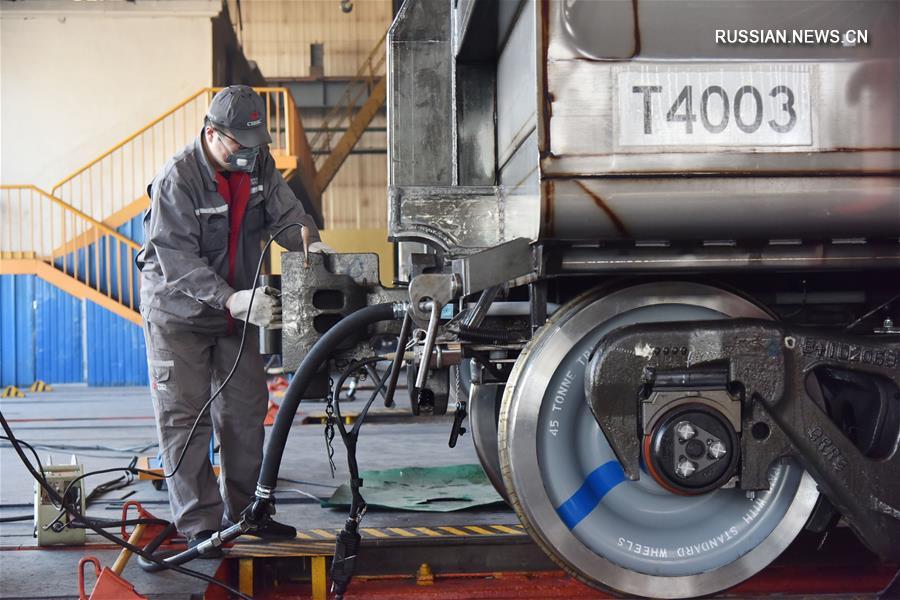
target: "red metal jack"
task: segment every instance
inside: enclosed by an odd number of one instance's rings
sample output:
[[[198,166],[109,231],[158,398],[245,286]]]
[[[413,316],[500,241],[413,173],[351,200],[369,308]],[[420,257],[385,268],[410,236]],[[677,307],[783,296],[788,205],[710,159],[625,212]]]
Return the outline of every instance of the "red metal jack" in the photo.
[[[124,579],[115,571],[106,567],[101,568],[98,559],[92,556],[82,558],[78,565],[78,580],[79,600],[146,600],[145,596],[139,594],[135,591],[134,586]],[[88,563],[93,563],[97,580],[89,597],[85,594],[84,581],[84,566]],[[123,553],[128,551],[123,549]]]
[[[163,520],[157,518],[151,513],[143,508],[139,502],[131,500],[125,503],[122,509],[122,523],[121,532],[122,538],[139,547],[144,547],[163,533],[167,526]],[[128,515],[130,507],[135,507],[137,514],[137,518],[143,520],[153,520],[160,521],[160,523],[145,523],[136,525],[130,536],[127,532],[125,523],[128,519]],[[156,542],[156,547],[168,543],[174,536],[174,529],[171,534],[164,539]]]
[[[79,600],[146,600],[146,597],[137,593],[133,585],[120,576],[132,554],[129,549],[123,547],[112,568],[101,567],[97,557],[84,557],[79,561],[77,574],[78,580]],[[172,533],[164,540],[156,540],[158,536],[164,535],[167,526],[160,523],[138,523],[129,535],[126,530],[129,509],[134,506],[139,520],[159,520],[146,510],[137,501],[128,501],[123,506],[121,531],[123,539],[133,546],[143,547],[155,539],[157,547],[171,538]],[[84,585],[84,567],[88,562],[93,564],[97,580],[89,597],[86,596]]]

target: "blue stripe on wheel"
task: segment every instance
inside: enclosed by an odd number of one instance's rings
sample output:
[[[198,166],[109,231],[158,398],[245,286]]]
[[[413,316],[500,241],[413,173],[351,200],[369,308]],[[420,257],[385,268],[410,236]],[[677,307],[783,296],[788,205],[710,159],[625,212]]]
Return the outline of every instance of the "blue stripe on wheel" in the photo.
[[[607,493],[617,485],[625,480],[625,475],[618,461],[613,460],[603,464],[592,472],[576,492],[556,509],[560,517],[569,529],[574,529],[589,513],[593,511]]]

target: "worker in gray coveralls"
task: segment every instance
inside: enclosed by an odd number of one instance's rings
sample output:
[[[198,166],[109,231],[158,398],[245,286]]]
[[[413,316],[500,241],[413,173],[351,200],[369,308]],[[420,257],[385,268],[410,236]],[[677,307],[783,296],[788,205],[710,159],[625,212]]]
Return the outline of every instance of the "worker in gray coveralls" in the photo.
[[[136,262],[141,272],[141,302],[152,396],[165,471],[172,472],[187,441],[189,430],[207,399],[227,376],[237,357],[243,322],[266,327],[281,319],[279,302],[260,288],[247,312],[263,238],[290,223],[299,223],[308,228],[309,251],[332,251],[321,242],[314,223],[276,169],[266,144],[270,143],[263,99],[248,86],[231,86],[218,92],[211,102],[201,135],[168,161],[149,186],[150,208],[144,217],[145,242]],[[239,521],[241,512],[252,499],[261,464],[268,394],[264,366],[259,354],[256,327],[249,327],[245,346],[235,374],[201,421],[174,476],[167,480],[169,498],[176,526],[193,547],[224,525]],[[293,539],[295,528],[273,521],[254,534],[266,539]],[[221,478],[218,484],[207,456],[212,427],[220,443]],[[287,229],[277,240],[289,250],[302,250],[300,227]]]

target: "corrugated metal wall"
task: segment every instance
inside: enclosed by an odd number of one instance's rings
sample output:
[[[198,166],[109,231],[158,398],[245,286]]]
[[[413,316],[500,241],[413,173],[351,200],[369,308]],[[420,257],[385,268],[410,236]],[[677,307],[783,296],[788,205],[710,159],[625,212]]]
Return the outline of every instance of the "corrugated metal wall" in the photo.
[[[81,321],[81,302],[34,276],[28,275],[2,275],[0,279],[0,365],[0,386],[12,385],[27,386],[39,379],[49,382],[66,383],[83,381]]]
[[[108,386],[123,385],[144,385],[148,384],[145,346],[142,329],[138,326],[125,320],[92,302],[85,302],[84,329],[86,336],[86,347],[90,349],[87,364],[86,382],[90,385]],[[144,240],[141,214],[117,227],[118,232],[140,244]],[[139,274],[135,266],[131,265],[133,287],[131,293],[135,294],[135,307],[139,302]],[[123,299],[127,301],[127,286],[123,286]],[[117,286],[114,280],[114,296]],[[122,260],[127,260],[123,254]]]
[[[31,278],[34,286],[34,321],[33,325],[34,339],[35,374],[32,380],[39,379],[49,383],[71,383],[84,381],[84,374],[82,324],[83,301],[71,296],[39,278],[31,276],[20,276]],[[21,384],[30,383],[22,379]]]
[[[148,381],[145,345],[142,331],[140,327],[123,319],[92,302],[86,302],[85,319],[86,347],[90,349],[88,361],[87,384],[92,385],[104,386],[127,385],[146,385]]]
[[[147,385],[147,375],[144,340],[141,328],[91,302],[77,299],[34,275],[2,275],[0,279],[0,385],[28,386],[37,379],[50,383],[88,383],[92,385]],[[97,253],[94,244],[77,252],[78,261],[69,260],[70,268],[89,273],[97,267],[101,272],[105,270],[106,253],[105,242],[101,241]],[[119,232],[140,243],[143,238],[140,215],[118,227]],[[123,285],[122,295],[127,300],[129,292],[127,285]],[[133,289],[130,293],[137,294],[137,277],[135,272]],[[114,296],[118,295],[118,282],[113,279]],[[123,264],[128,258],[123,253]]]
[[[92,385],[147,385],[147,375],[144,340],[140,327],[117,316],[92,302],[77,299],[35,276],[29,275],[2,275],[0,279],[0,386],[14,385],[26,387],[38,379],[50,383],[88,383]]]
[[[33,329],[34,315],[31,306],[34,295],[34,277],[25,276],[5,275],[0,277],[0,385],[13,385],[34,379],[34,354],[33,350],[34,340]]]
[[[246,56],[257,63],[264,76],[268,78],[302,77],[309,75],[310,43],[323,43],[325,47],[325,76],[343,76],[355,74],[361,63],[390,25],[392,17],[392,0],[354,0],[351,13],[342,13],[339,0],[241,0],[239,12],[235,0],[228,0],[229,11]]]

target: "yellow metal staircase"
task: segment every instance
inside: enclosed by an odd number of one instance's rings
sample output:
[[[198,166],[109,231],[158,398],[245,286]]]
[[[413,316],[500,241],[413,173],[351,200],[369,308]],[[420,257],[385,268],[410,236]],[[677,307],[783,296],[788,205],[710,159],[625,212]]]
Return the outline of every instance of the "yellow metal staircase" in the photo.
[[[84,214],[115,228],[142,212],[148,204],[145,188],[167,159],[197,136],[212,96],[221,88],[202,88],[105,152],[54,185],[50,193]],[[320,198],[386,100],[385,59],[386,32],[372,49],[334,108],[326,114],[319,130],[312,140],[307,139],[300,114],[288,89],[281,87],[254,87],[266,103],[266,114],[273,142],[269,149],[285,179],[298,178],[313,205],[320,206]],[[339,129],[345,132],[338,137]]]
[[[138,275],[133,261],[141,246],[115,229],[143,212],[150,202],[144,189],[168,158],[196,137],[212,97],[219,88],[203,88],[56,184],[51,194],[32,185],[0,186],[0,221],[4,226],[0,236],[0,274],[27,274],[36,275],[75,297],[89,299],[135,324],[140,324]],[[268,120],[273,141],[270,147],[277,168],[287,177],[304,175],[314,169],[300,120],[289,91],[284,88],[256,88],[266,103]]]
[[[333,109],[326,114],[320,129],[308,144],[316,155],[315,168],[315,190],[318,197],[326,189],[363,134],[365,130],[384,103],[386,96],[386,78],[383,72],[386,59],[385,44],[386,32],[372,49],[354,77],[349,82],[341,98]],[[356,109],[366,92],[368,96],[360,108]],[[332,143],[343,128],[344,132],[333,146]]]
[[[149,204],[146,187],[168,158],[194,139],[200,131],[207,108],[213,96],[220,88],[202,88],[108,150],[54,185],[51,194],[83,213],[114,228],[141,213]],[[308,152],[302,127],[292,96],[286,88],[255,88],[262,97],[266,105],[267,118],[273,143],[269,146],[277,167],[287,178],[302,170],[300,154]]]
[[[0,274],[34,274],[76,297],[87,298],[138,325],[142,321],[137,311],[139,291],[134,259],[141,246],[115,230],[144,211],[149,203],[145,188],[169,157],[196,138],[213,95],[221,88],[202,88],[105,152],[55,184],[50,193],[31,185],[0,185]],[[283,87],[255,87],[265,102],[272,143],[269,149],[285,179],[297,178],[315,206],[320,206],[322,194],[385,101],[386,79],[383,74],[385,34],[371,51],[335,109],[328,113],[318,134],[309,142],[291,92]],[[313,149],[327,156],[316,164]],[[334,131],[344,129],[338,140]],[[368,98],[359,106],[365,92]]]
[[[138,310],[138,282],[133,264],[140,245],[95,219],[35,186],[4,186],[0,189],[0,274],[27,274],[36,275],[73,296],[87,299],[136,324],[142,323]]]

